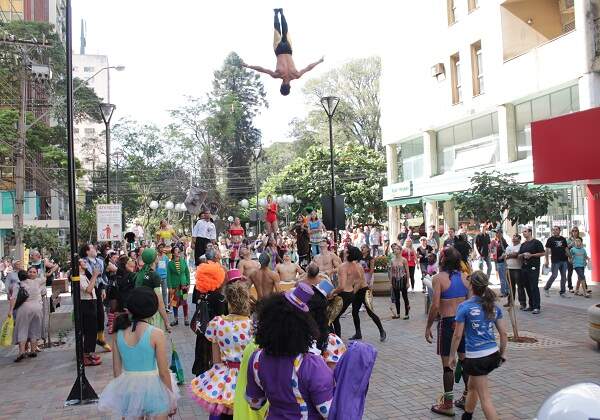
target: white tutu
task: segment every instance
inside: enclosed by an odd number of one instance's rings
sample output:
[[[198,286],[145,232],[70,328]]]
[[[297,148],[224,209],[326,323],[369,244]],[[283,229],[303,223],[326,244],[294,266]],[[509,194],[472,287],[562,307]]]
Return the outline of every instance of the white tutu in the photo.
[[[177,405],[177,401],[180,397],[175,376],[171,373],[172,390],[167,389],[159,377],[158,370],[153,371],[133,372],[124,371],[119,377],[114,379],[108,384],[99,397],[98,410],[105,412],[110,412],[114,415],[130,419],[146,416],[154,416],[171,412]]]

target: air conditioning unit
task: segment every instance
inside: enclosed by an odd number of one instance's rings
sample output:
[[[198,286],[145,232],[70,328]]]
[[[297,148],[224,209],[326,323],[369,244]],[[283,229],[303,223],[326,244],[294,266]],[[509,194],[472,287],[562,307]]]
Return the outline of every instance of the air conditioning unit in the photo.
[[[445,76],[445,67],[443,63],[438,63],[431,67],[431,73],[432,77],[438,78],[440,76]]]

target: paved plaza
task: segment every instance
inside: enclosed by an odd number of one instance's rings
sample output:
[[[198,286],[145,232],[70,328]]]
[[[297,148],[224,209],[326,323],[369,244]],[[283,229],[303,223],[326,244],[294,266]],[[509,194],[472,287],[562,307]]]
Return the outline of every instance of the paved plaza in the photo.
[[[526,345],[509,345],[506,364],[491,374],[491,388],[495,404],[502,419],[531,419],[547,396],[567,384],[600,379],[600,353],[588,337],[586,308],[600,301],[600,287],[595,286],[593,299],[578,298],[560,299],[555,288],[551,298],[542,297],[542,313],[538,316],[518,311],[518,320],[523,334],[538,337],[538,343]],[[379,344],[377,330],[365,312],[360,312],[364,339],[376,346],[379,352],[370,385],[364,419],[429,419],[444,418],[430,412],[429,407],[441,390],[441,368],[439,359],[435,354],[435,344],[426,344],[423,333],[425,324],[424,297],[420,292],[409,295],[412,307],[410,320],[392,320],[388,297],[375,297],[376,312],[382,316],[389,341]],[[85,419],[90,420],[111,418],[98,412],[95,405],[68,407],[63,406],[75,378],[74,349],[72,334],[65,345],[45,350],[35,359],[28,359],[18,364],[12,362],[17,353],[15,348],[0,350],[0,375],[3,384],[0,419]],[[191,380],[191,369],[194,351],[194,337],[192,332],[180,323],[171,336],[183,361],[187,381]],[[103,365],[86,369],[87,378],[99,394],[112,376],[111,354],[102,354]],[[208,415],[188,397],[186,388],[182,387],[177,419],[207,419]],[[348,312],[342,322],[344,340],[354,333],[351,316]],[[6,299],[0,302],[0,313],[4,316],[7,310]],[[484,418],[479,408],[473,418]],[[462,382],[455,391],[458,396],[462,391]]]

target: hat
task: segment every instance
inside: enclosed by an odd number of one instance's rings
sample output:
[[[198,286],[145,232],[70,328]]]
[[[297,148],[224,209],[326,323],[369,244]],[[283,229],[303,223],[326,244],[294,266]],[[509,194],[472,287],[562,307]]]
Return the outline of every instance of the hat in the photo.
[[[239,269],[232,269],[227,272],[227,280],[228,282],[232,282],[243,279],[242,278],[241,273]]]
[[[146,264],[150,264],[154,263],[157,257],[157,252],[155,249],[151,248],[146,248],[142,253],[142,261]]]
[[[158,299],[156,293],[150,287],[137,287],[131,291],[126,304],[127,310],[131,313],[134,320],[139,320],[148,318],[154,315],[158,309]]]
[[[304,283],[299,283],[296,288],[290,290],[285,292],[285,296],[288,301],[293,305],[300,310],[304,312],[310,311],[307,305],[308,302],[314,294],[313,288]]]

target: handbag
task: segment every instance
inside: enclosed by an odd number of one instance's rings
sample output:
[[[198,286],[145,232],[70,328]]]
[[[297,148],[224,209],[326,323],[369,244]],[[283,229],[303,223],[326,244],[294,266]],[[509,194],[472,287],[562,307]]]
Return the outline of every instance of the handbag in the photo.
[[[19,286],[19,290],[17,294],[15,303],[14,310],[16,310],[29,298],[29,294],[26,289],[22,286]]]
[[[171,339],[171,348],[172,352],[171,355],[171,362],[170,369],[176,377],[177,383],[179,386],[185,383],[183,367],[178,354],[176,350],[175,345]]]
[[[205,295],[201,295],[198,301],[197,305],[196,310],[191,320],[190,325],[191,330],[195,332],[198,335],[204,335],[206,331],[207,326],[211,319],[209,305],[208,301]]]
[[[14,320],[11,316],[3,322],[0,332],[0,347],[8,347],[12,345],[13,338],[14,324]]]

